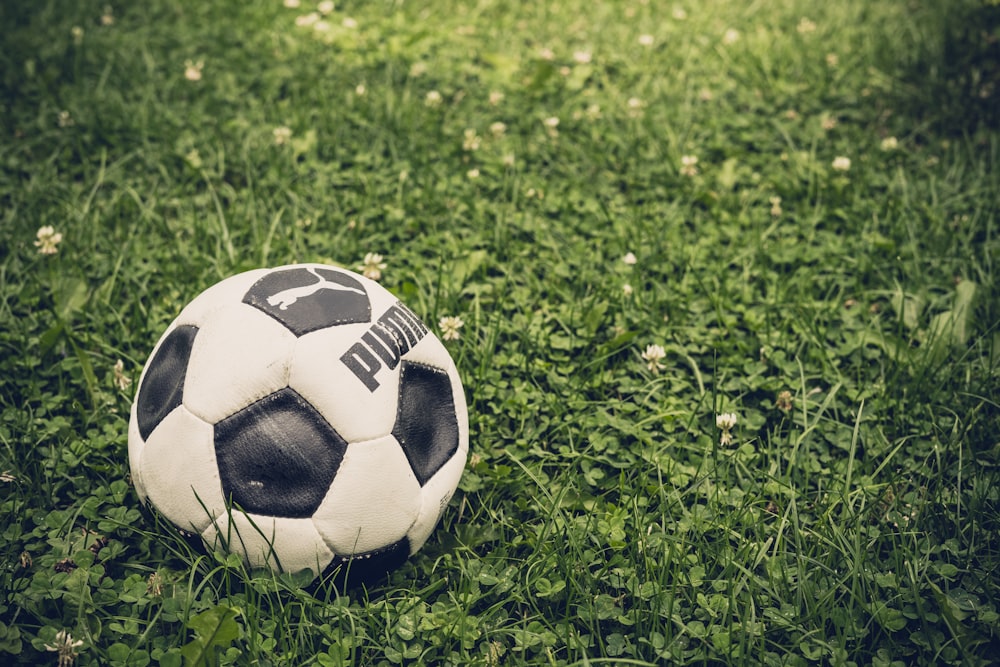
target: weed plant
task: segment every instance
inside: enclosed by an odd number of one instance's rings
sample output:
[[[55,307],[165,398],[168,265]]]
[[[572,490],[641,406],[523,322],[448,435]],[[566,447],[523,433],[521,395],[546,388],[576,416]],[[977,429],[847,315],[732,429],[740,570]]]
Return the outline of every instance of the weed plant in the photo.
[[[1000,332],[997,137],[984,104],[998,95],[988,61],[965,52],[981,73],[954,80],[947,43],[958,33],[991,54],[997,24],[938,22],[956,5],[974,16],[990,3],[923,0],[857,0],[462,2],[219,0],[39,0],[0,4],[0,663],[12,665],[657,665],[985,665],[1000,654]],[[371,251],[385,256],[381,281],[430,324],[454,315],[465,322],[448,345],[463,376],[470,404],[472,454],[459,491],[426,548],[381,584],[349,590],[245,568],[235,559],[202,553],[174,529],[142,511],[128,475],[125,431],[136,380],[156,338],[186,302],[212,283],[245,269],[309,260],[357,267]]]

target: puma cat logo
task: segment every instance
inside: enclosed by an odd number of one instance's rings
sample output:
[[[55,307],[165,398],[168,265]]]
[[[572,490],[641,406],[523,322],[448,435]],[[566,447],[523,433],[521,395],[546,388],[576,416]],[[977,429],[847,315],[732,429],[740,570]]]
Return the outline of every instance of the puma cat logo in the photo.
[[[363,296],[367,296],[363,290],[333,282],[320,275],[310,266],[305,269],[317,278],[317,282],[302,286],[289,288],[267,297],[267,303],[271,306],[276,306],[281,310],[285,310],[300,299],[325,289],[336,291],[353,292]]]

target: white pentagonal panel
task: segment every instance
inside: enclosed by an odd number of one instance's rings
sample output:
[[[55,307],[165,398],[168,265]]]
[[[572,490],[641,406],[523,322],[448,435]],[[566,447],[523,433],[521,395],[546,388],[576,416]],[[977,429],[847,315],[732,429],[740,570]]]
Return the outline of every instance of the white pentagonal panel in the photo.
[[[226,510],[215,458],[212,426],[180,406],[174,410],[159,424],[146,441],[139,460],[139,477],[150,502],[169,520],[180,528],[200,532],[209,525],[213,517]]]
[[[448,370],[454,366],[451,356],[439,338],[432,333],[428,333],[407,355],[407,360],[411,362],[419,363],[438,368],[444,370]]]
[[[411,554],[419,550],[433,532],[454,492],[465,467],[467,447],[457,454],[436,473],[422,488],[421,508],[413,525],[407,535],[409,539]]]
[[[288,378],[288,366],[296,340],[290,332],[274,320],[248,305],[237,303],[210,315],[200,330],[193,347],[184,388],[184,403],[187,408],[210,423],[215,423],[269,394],[286,386]]]
[[[318,575],[333,560],[333,553],[326,545],[310,519],[277,518],[233,511],[222,515],[201,534],[209,548],[224,550],[240,555],[253,567],[264,567],[287,572],[299,572],[307,569]]]
[[[395,542],[405,535],[416,518],[421,506],[420,487],[398,443],[391,435],[371,441],[349,444],[342,464],[328,494],[312,518],[317,529],[336,555],[348,556],[378,549]]]
[[[363,339],[368,336],[369,324],[352,324],[315,331],[299,339],[290,366],[289,385],[318,410],[347,442],[369,440],[386,435],[391,431],[395,419],[398,396],[399,363],[392,368],[375,354]],[[365,384],[366,377],[369,383],[378,383],[373,388]],[[363,379],[357,376],[355,371],[364,374]]]
[[[213,285],[201,293],[184,308],[176,319],[175,324],[192,324],[198,326],[203,325],[212,314],[231,305],[241,302],[247,289],[261,276],[267,273],[268,269],[257,269],[232,276]]]

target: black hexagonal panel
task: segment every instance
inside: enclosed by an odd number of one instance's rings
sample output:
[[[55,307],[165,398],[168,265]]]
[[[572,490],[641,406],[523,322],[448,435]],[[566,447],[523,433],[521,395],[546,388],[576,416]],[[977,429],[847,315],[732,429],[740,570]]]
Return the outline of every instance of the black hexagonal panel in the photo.
[[[364,584],[372,584],[384,577],[391,571],[401,566],[409,558],[410,544],[408,538],[404,536],[402,539],[381,549],[351,556],[336,555],[332,562],[326,567],[321,575],[320,580],[326,580],[331,577],[337,586],[349,588]]]
[[[325,496],[342,462],[347,444],[314,407],[293,390],[287,388],[269,395],[216,424],[214,431],[217,461],[225,497],[246,512],[279,517],[308,518],[315,512]]]
[[[422,364],[403,361],[401,368],[399,398],[397,417],[392,433],[401,444],[421,487],[455,454],[459,446],[459,431],[453,395],[449,375],[443,370]]]
[[[137,394],[137,419],[140,436],[145,441],[156,427],[165,417],[182,403],[184,383],[190,356],[198,327],[189,325],[177,327],[167,335],[160,345],[156,353],[148,363],[145,374]]]
[[[369,322],[371,317],[371,308],[369,298],[361,282],[349,275],[334,270],[315,267],[296,267],[269,272],[258,280],[244,296],[243,302],[259,309],[282,324],[297,336],[327,327],[350,323]]]

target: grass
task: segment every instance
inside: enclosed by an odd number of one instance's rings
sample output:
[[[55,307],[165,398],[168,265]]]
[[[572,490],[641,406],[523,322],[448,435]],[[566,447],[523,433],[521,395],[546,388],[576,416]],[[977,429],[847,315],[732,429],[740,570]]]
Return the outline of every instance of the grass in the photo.
[[[0,659],[6,664],[54,664],[58,631],[71,633],[79,665],[662,664],[987,665],[1000,648],[1000,479],[1000,318],[996,106],[995,9],[984,3],[763,0],[756,2],[347,3],[309,26],[295,24],[314,7],[285,8],[280,1],[119,3],[44,0],[0,8],[0,473]],[[144,514],[128,481],[125,428],[135,382],[154,342],[185,302],[214,282],[247,268],[308,260],[356,267],[368,251],[386,255],[383,282],[429,323],[452,314],[464,319],[461,339],[449,343],[469,395],[473,456],[441,526],[421,552],[379,586],[345,591],[245,569],[230,557],[203,555],[173,529]],[[48,224],[63,236],[54,255],[38,253],[35,231]],[[722,444],[716,414],[737,414],[732,443]],[[650,369],[642,353],[661,345],[661,368]]]

